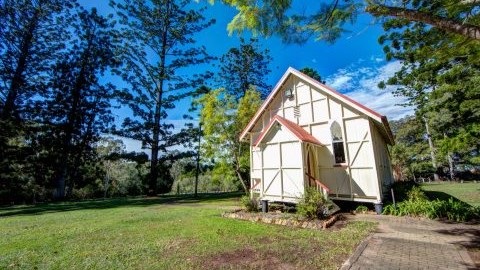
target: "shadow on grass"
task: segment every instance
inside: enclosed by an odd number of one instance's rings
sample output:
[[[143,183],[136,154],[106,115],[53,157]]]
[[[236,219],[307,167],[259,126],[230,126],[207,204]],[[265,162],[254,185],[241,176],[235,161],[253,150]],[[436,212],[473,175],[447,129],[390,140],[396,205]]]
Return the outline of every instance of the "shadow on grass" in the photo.
[[[0,217],[27,215],[36,215],[48,213],[71,211],[89,209],[105,209],[121,207],[142,207],[163,204],[190,204],[220,201],[239,197],[244,194],[241,192],[230,192],[226,193],[210,193],[200,194],[196,197],[192,195],[163,195],[155,197],[141,197],[121,198],[89,200],[86,201],[70,202],[46,203],[29,206],[24,205],[20,206],[0,207]]]
[[[438,199],[443,201],[447,201],[450,199],[454,200],[453,201],[462,205],[465,207],[471,207],[473,206],[449,194],[439,191],[428,191],[424,190],[424,191],[429,200],[434,200]],[[473,214],[473,215],[470,220],[469,220],[462,222],[458,222],[446,219],[441,219],[438,221],[449,224],[458,223],[462,223],[474,225],[475,223],[476,225],[480,224],[480,216],[477,215],[479,214]],[[480,234],[478,238],[478,242],[480,242]]]
[[[429,191],[423,190],[428,199],[432,200],[439,199],[443,201],[446,201],[450,199],[451,198],[455,201],[460,203],[470,205],[465,202],[449,194],[439,191]]]

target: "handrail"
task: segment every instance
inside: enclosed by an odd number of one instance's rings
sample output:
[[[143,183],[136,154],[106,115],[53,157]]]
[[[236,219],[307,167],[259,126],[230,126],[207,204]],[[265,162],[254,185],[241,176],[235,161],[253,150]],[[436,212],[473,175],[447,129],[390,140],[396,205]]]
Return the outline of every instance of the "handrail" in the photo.
[[[262,182],[260,181],[258,181],[255,185],[250,188],[250,190],[252,190],[256,187]]]
[[[326,190],[327,193],[330,193],[330,189],[327,186],[320,182],[321,181],[315,178],[311,175],[309,173],[305,173],[309,178],[309,180],[313,180],[316,184],[325,190]]]

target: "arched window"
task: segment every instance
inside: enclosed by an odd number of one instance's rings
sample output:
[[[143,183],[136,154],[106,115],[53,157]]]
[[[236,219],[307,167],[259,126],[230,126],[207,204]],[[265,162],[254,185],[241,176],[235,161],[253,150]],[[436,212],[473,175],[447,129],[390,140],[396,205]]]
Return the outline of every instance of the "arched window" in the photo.
[[[336,164],[345,163],[345,159],[344,144],[341,127],[337,122],[333,122],[330,129],[332,138],[333,149],[335,161]]]

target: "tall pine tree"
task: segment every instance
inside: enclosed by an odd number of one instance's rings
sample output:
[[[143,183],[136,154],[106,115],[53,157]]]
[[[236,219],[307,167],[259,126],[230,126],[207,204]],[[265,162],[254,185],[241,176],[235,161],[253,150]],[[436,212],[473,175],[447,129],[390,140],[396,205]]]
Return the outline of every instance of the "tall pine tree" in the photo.
[[[382,87],[389,84],[397,86],[396,94],[407,97],[409,104],[416,106],[416,114],[420,122],[426,121],[431,130],[431,134],[437,148],[437,160],[443,163],[448,163],[453,170],[451,161],[454,154],[464,161],[472,163],[479,163],[480,143],[480,128],[478,124],[480,120],[480,92],[478,84],[480,77],[480,43],[476,40],[450,33],[442,29],[430,27],[423,23],[410,22],[403,19],[390,19],[383,24],[387,33],[379,39],[384,46],[387,59],[397,59],[401,61],[402,65],[401,69],[385,83],[380,83]],[[464,17],[460,15],[451,19],[459,20]]]
[[[69,10],[75,5],[76,1],[44,0],[35,1],[21,0],[6,0],[0,2],[0,107],[1,119],[19,118],[21,113],[31,104],[31,98],[43,93],[46,87],[45,76],[59,55],[65,48],[64,42],[67,38],[68,33],[63,24],[68,24]]]
[[[167,116],[167,110],[174,108],[175,101],[188,95],[189,89],[202,84],[211,74],[201,74],[187,75],[182,72],[183,68],[204,64],[213,59],[206,51],[204,47],[195,46],[194,35],[211,25],[214,21],[206,21],[199,10],[191,9],[192,1],[186,0],[157,0],[153,1],[133,0],[112,1],[111,5],[117,10],[122,26],[122,34],[126,40],[120,55],[124,58],[124,64],[122,78],[129,83],[130,87],[123,92],[123,101],[133,110],[133,118],[126,118],[120,133],[125,136],[143,141],[144,145],[151,148],[151,156],[149,180],[149,194],[168,191],[169,185],[163,185],[159,191],[157,183],[160,177],[166,174],[165,170],[159,162],[160,155],[165,155],[168,146],[172,144],[169,130],[172,126],[163,121]]]
[[[40,185],[44,186],[50,171],[38,163],[43,164],[46,151],[44,145],[38,142],[37,138],[40,133],[46,134],[49,132],[33,121],[42,112],[37,109],[37,105],[48,95],[51,78],[48,74],[52,69],[56,62],[66,50],[65,41],[69,39],[68,25],[71,23],[72,13],[77,1],[43,0],[36,1],[14,0],[0,1],[0,124],[2,132],[0,132],[0,201],[14,202],[36,193],[27,191],[40,190]]]
[[[100,77],[111,68],[115,68],[118,64],[114,54],[117,40],[112,20],[99,15],[95,9],[88,11],[80,9],[71,24],[72,37],[68,42],[68,50],[49,73],[52,81],[49,94],[43,101],[44,105],[43,112],[37,122],[43,122],[53,129],[52,134],[58,141],[55,150],[55,196],[62,199],[65,195],[66,184],[71,189],[77,185],[85,185],[82,181],[84,175],[80,170],[89,163],[90,159],[95,158],[93,146],[99,139],[100,133],[106,131],[108,126],[113,120],[110,110],[114,87],[110,84],[103,84]]]
[[[263,97],[267,96],[270,90],[270,86],[265,81],[271,71],[268,67],[269,63],[272,59],[269,54],[269,50],[260,50],[257,39],[251,39],[248,42],[241,38],[239,47],[233,47],[225,54],[220,59],[220,68],[219,75],[222,85],[227,91],[231,95],[238,99],[244,96],[249,87],[253,86],[261,93]]]

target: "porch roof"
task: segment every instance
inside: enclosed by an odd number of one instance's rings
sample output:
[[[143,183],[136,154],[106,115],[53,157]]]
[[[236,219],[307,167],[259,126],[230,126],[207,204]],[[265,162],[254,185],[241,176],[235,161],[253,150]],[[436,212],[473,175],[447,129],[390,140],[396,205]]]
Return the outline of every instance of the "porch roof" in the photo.
[[[304,142],[311,143],[316,145],[323,146],[323,144],[321,143],[314,137],[309,133],[295,123],[284,118],[278,115],[275,115],[270,122],[267,128],[263,131],[255,142],[254,145],[256,147],[262,142],[266,135],[274,125],[276,123],[277,123],[285,127],[301,141]]]

